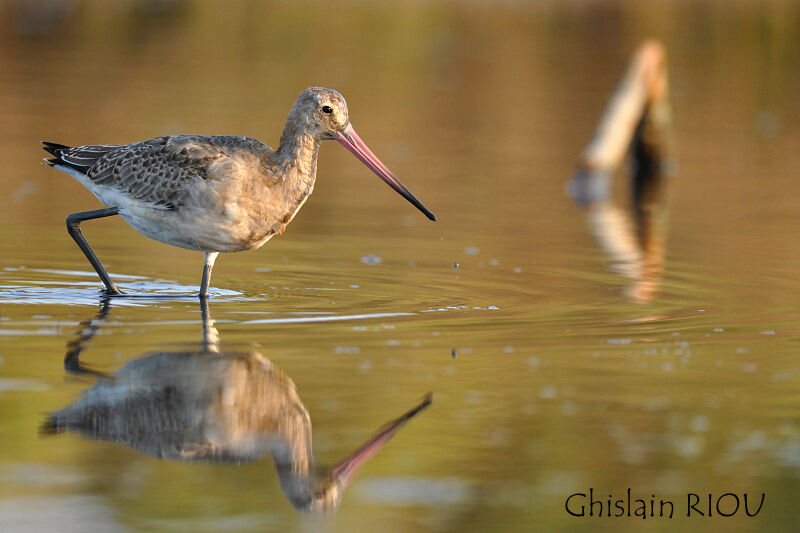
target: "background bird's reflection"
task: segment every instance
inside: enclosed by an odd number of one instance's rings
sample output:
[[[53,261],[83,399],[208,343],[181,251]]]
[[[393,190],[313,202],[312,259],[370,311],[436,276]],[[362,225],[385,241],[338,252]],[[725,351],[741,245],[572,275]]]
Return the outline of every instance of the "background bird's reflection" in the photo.
[[[312,455],[312,429],[310,417],[291,379],[259,352],[229,353],[220,350],[217,331],[210,316],[207,302],[202,302],[203,342],[195,351],[153,352],[128,362],[111,377],[82,364],[80,357],[87,341],[95,334],[110,311],[110,300],[105,300],[97,316],[83,323],[75,339],[69,343],[64,367],[72,373],[96,375],[99,379],[72,404],[49,415],[43,427],[45,433],[72,431],[93,439],[119,443],[154,457],[191,461],[248,462],[272,455],[281,487],[292,505],[303,511],[330,511],[338,508],[344,489],[358,468],[384,445],[404,423],[431,404],[432,397],[430,393],[409,411],[383,425],[375,435],[350,455],[329,469],[317,468]]]

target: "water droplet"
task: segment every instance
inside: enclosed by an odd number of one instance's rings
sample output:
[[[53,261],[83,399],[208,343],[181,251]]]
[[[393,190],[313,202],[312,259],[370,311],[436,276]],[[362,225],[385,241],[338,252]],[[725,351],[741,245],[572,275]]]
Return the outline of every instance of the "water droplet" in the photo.
[[[578,410],[577,405],[573,402],[568,401],[563,403],[560,407],[561,414],[565,416],[572,416],[576,414]]]
[[[478,255],[480,251],[478,247],[470,246],[471,247],[466,247],[464,251],[467,255]]]
[[[361,258],[361,262],[365,264],[378,264],[382,262],[381,258],[371,254]]]
[[[710,424],[709,420],[706,416],[702,415],[697,415],[691,420],[690,425],[690,429],[695,432],[705,432],[709,430]]]
[[[472,390],[468,390],[465,394],[465,401],[470,404],[481,404],[483,401],[483,394],[479,391]]]
[[[747,363],[742,366],[742,370],[745,372],[752,373],[757,371],[758,367],[756,363]]]
[[[336,346],[334,349],[334,353],[339,354],[356,354],[360,352],[360,348],[357,346]]]
[[[689,436],[683,436],[676,440],[676,451],[679,455],[691,457],[700,454],[705,446],[705,441],[703,437],[695,435],[691,435]]]
[[[547,385],[540,388],[539,393],[539,397],[543,399],[552,399],[556,398],[557,394],[557,390],[555,386]]]

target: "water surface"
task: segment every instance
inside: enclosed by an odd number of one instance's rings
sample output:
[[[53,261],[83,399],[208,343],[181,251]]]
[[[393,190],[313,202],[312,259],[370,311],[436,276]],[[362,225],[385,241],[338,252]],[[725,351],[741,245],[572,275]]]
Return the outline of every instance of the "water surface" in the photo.
[[[572,2],[531,4],[508,2],[272,3],[171,2],[156,10],[141,3],[66,2],[50,11],[30,12],[24,2],[5,4],[0,46],[0,151],[4,194],[0,219],[0,524],[3,531],[287,531],[317,529],[336,531],[595,531],[602,528],[624,531],[795,531],[800,478],[799,221],[796,194],[800,167],[798,7],[791,2]],[[257,251],[218,258],[209,306],[224,351],[259,353],[293,381],[312,422],[314,459],[328,467],[360,445],[375,429],[433,391],[433,405],[410,422],[356,474],[337,513],[320,518],[298,513],[286,498],[270,458],[237,464],[157,459],[117,443],[95,441],[73,433],[41,435],[46,414],[66,407],[96,382],[94,377],[67,374],[63,358],[83,335],[81,361],[107,375],[148,354],[197,350],[204,330],[196,292],[202,268],[201,255],[148,241],[117,218],[85,223],[85,233],[121,289],[137,296],[113,300],[103,319],[99,281],[63,228],[66,214],[100,206],[71,178],[39,165],[41,139],[71,144],[126,143],[172,132],[252,135],[274,146],[290,105],[309,84],[335,87],[348,98],[352,121],[366,142],[440,218],[430,223],[333,142],[322,146],[316,191],[286,232]],[[564,187],[617,78],[635,47],[646,37],[661,38],[669,54],[676,160],[669,182],[665,274],[656,298],[640,304],[625,297],[629,281],[613,272]],[[565,498],[593,489],[597,495],[674,501],[674,518],[577,518],[565,512]],[[687,496],[730,493],[766,498],[758,517],[686,517]],[[617,179],[620,205],[625,206],[625,173]]]

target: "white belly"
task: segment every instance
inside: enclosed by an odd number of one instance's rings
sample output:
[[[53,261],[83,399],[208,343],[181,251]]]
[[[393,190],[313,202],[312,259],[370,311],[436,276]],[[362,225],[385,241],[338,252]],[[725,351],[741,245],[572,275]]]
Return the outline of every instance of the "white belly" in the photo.
[[[171,245],[191,250],[207,252],[234,252],[257,248],[264,244],[275,234],[254,226],[250,219],[201,210],[188,208],[175,211],[160,210],[132,203],[120,210],[120,216],[135,229],[149,238]]]

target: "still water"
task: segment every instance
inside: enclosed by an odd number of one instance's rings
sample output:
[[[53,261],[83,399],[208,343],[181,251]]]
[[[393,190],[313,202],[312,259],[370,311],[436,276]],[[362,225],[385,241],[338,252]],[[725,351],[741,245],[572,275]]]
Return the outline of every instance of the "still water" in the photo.
[[[798,235],[800,6],[791,2],[330,2],[19,2],[4,2],[0,43],[0,186],[0,492],[0,528],[4,531],[636,531],[796,531],[800,495],[800,239]],[[311,84],[336,88],[348,99],[352,122],[366,142],[440,218],[431,224],[334,142],[322,147],[316,191],[285,233],[257,251],[219,257],[206,314],[195,297],[202,268],[201,255],[146,240],[117,218],[88,222],[83,230],[121,289],[137,296],[103,301],[100,282],[63,228],[66,214],[101,207],[87,191],[67,176],[40,165],[40,139],[68,144],[127,143],[169,133],[252,135],[275,147],[286,114],[300,91]],[[669,56],[676,157],[667,184],[668,228],[664,274],[656,297],[646,302],[630,301],[629,281],[615,272],[564,188],[618,77],[636,46],[647,37],[661,38]],[[337,512],[320,515],[299,512],[291,475],[270,455],[313,450],[313,473],[322,478],[393,420],[421,403],[430,392],[433,400],[392,434],[348,481]],[[90,430],[53,425],[51,415],[116,385],[130,394],[134,422],[103,418],[111,409],[95,403]],[[569,495],[576,515],[590,491],[605,515],[617,500],[645,500],[648,517],[574,517],[564,507]],[[742,505],[731,518],[720,517],[715,506],[724,493],[736,494]],[[295,409],[295,430],[273,410],[275,401]],[[626,174],[616,177],[620,206],[626,206]],[[209,460],[193,460],[210,441],[218,453]],[[658,517],[662,501],[672,503],[674,518]],[[729,514],[736,501],[728,494],[719,504]]]

